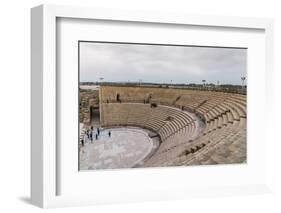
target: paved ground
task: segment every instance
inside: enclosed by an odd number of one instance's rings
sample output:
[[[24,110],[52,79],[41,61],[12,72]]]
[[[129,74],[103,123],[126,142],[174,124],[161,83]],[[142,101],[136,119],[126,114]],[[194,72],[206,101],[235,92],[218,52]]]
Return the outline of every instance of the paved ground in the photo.
[[[89,140],[80,150],[80,170],[103,169],[130,168],[138,164],[141,164],[141,162],[145,157],[149,155],[152,150],[155,149],[152,139],[148,136],[148,132],[138,128],[114,128],[112,129],[107,129],[102,132],[98,139],[93,141],[92,144]],[[108,131],[111,130],[111,137],[108,136]]]

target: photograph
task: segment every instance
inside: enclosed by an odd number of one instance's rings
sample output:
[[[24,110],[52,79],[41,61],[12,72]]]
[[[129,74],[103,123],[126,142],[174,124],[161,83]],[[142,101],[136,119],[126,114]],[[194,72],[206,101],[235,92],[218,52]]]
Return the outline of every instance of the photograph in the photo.
[[[79,101],[78,126],[79,138],[77,138],[78,147],[79,171],[139,168],[193,166],[237,164],[247,164],[247,48],[241,47],[198,46],[194,45],[143,43],[129,43],[102,41],[78,41],[78,69]]]

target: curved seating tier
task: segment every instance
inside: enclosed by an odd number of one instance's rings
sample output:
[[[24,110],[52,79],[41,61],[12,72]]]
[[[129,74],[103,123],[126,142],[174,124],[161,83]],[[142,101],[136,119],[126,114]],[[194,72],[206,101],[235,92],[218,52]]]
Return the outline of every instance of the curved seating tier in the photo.
[[[184,165],[232,163],[241,163],[246,161],[246,127],[247,119],[246,96],[237,94],[233,94],[218,92],[202,91],[182,89],[160,88],[132,87],[110,87],[106,86],[101,88],[102,122],[105,125],[134,125],[148,128],[158,133],[161,138],[162,142],[157,150],[144,164],[144,166],[161,166]],[[158,107],[151,107],[150,104],[141,104],[150,96],[150,103],[157,103]],[[121,103],[114,103],[117,92],[120,95]],[[203,131],[199,131],[201,121],[205,124]],[[184,111],[193,112],[188,113]]]
[[[152,107],[148,104],[132,103],[109,103],[107,104],[102,104],[102,125],[107,126],[120,126],[118,125],[138,126],[146,128],[158,133],[162,141],[166,140],[177,135],[177,138],[180,134],[184,138],[190,139],[194,134],[196,126],[195,120],[186,112],[179,110],[179,109],[166,106],[162,106]]]

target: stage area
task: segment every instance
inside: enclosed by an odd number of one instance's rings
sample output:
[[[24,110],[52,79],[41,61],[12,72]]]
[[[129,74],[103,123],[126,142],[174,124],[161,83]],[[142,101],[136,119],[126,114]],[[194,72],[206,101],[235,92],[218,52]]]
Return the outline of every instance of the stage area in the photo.
[[[87,141],[84,146],[80,150],[80,170],[104,169],[129,168],[141,165],[143,160],[150,156],[158,146],[159,142],[159,138],[150,138],[149,135],[150,131],[138,128],[132,127],[127,128],[119,128],[103,129],[100,134],[97,140],[94,137],[93,142]],[[108,135],[109,130],[111,132],[111,136]]]

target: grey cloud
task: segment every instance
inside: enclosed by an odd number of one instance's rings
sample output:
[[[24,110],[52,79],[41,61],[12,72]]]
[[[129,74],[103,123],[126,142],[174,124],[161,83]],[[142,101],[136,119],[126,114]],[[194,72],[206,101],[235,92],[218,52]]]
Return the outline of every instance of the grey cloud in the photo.
[[[204,79],[211,83],[215,83],[218,81],[223,84],[241,84],[241,76],[246,76],[247,58],[247,50],[245,49],[198,47],[167,46],[151,45],[119,44],[83,42],[80,45],[80,79],[82,82],[89,81],[98,81],[99,77],[104,77],[105,81],[137,81],[141,78],[143,82],[156,82],[163,83],[172,81],[175,83],[200,83]]]

